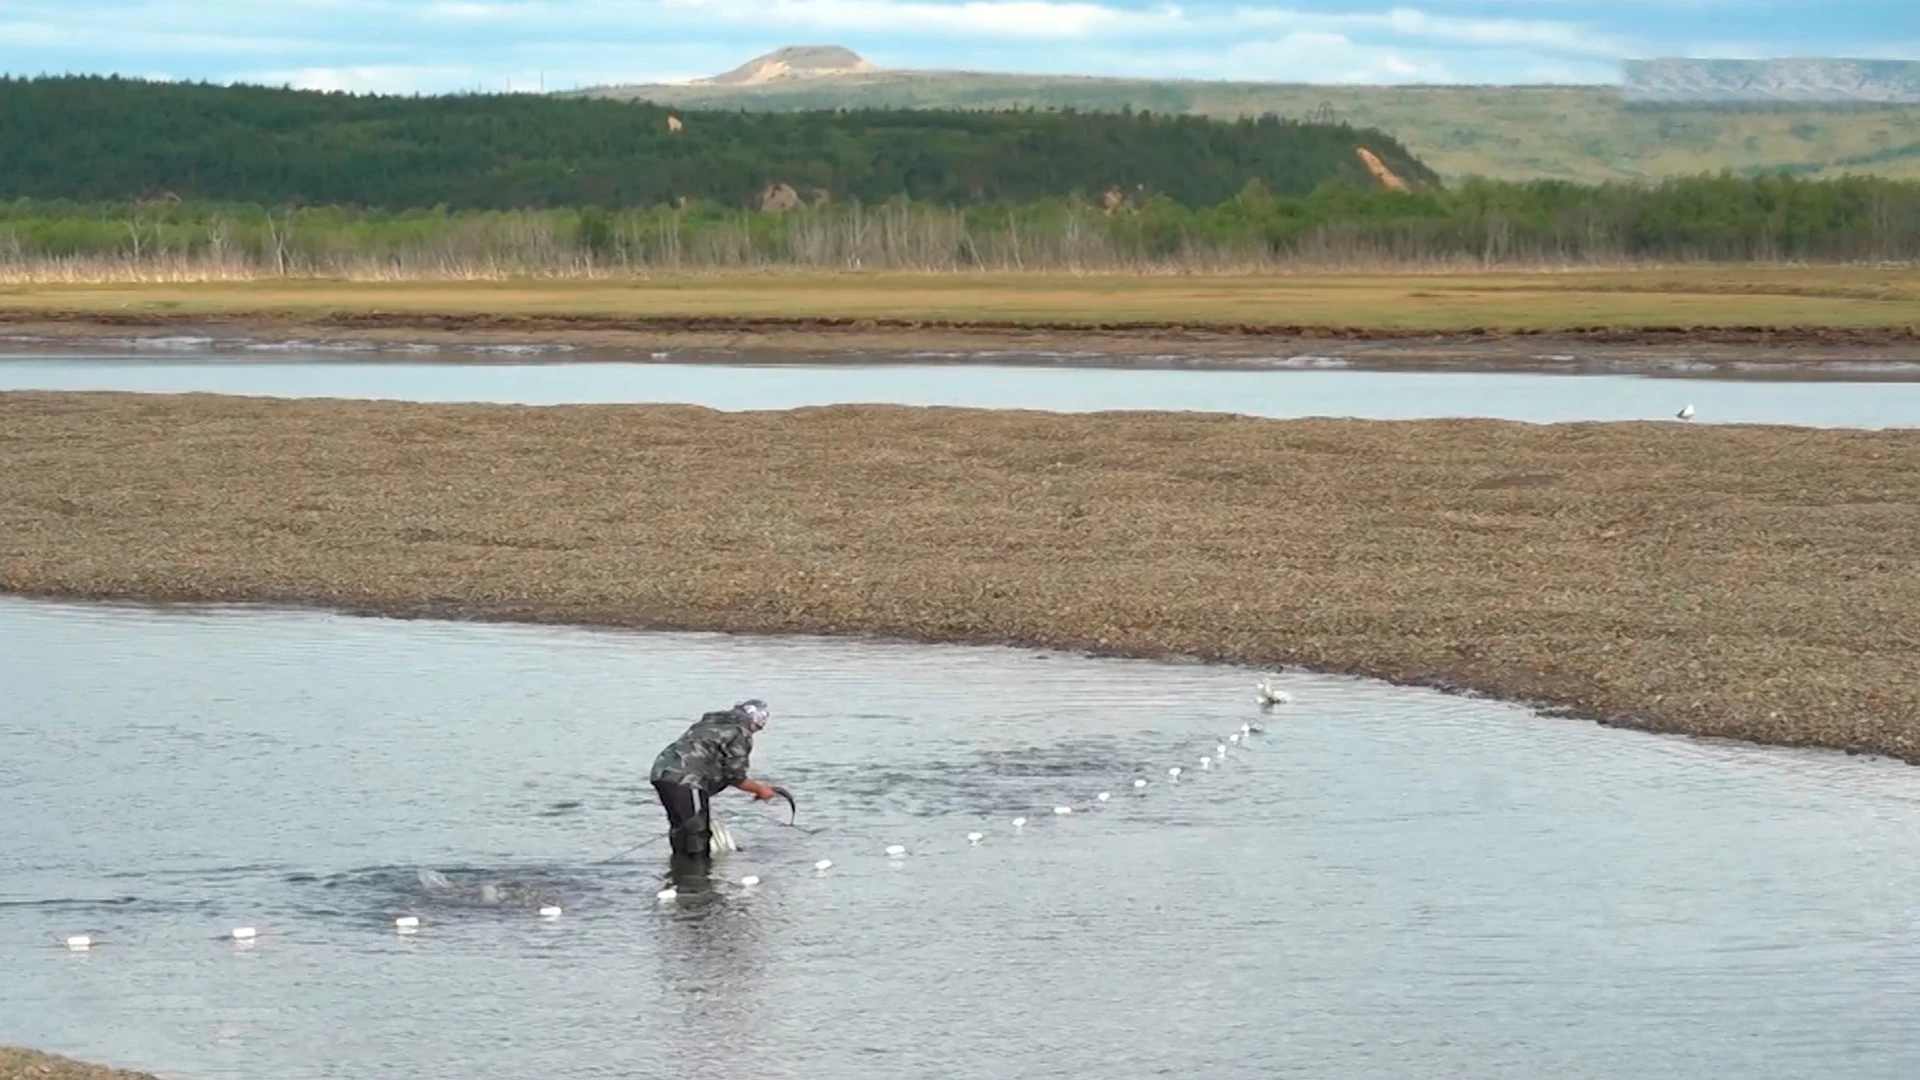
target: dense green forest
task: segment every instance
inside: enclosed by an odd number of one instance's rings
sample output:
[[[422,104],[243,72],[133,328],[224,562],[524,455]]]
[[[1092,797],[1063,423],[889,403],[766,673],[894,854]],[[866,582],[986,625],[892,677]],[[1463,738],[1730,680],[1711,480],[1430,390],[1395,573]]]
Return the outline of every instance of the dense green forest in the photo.
[[[1405,195],[1346,180],[1330,180],[1304,196],[1277,196],[1255,183],[1213,206],[1190,210],[1163,196],[1115,213],[1075,197],[957,207],[894,198],[876,205],[844,204],[779,213],[746,211],[713,203],[612,211],[597,208],[499,211],[379,210],[206,202],[150,203],[0,202],[0,270],[23,276],[300,273],[474,275],[618,272],[687,267],[793,266],[946,270],[1189,266],[1578,263],[1711,260],[1920,260],[1920,183],[1864,178],[1817,181],[1723,176],[1671,181],[1657,185],[1468,182],[1451,189]]]
[[[1385,85],[1380,86],[1056,76],[973,72],[884,71],[856,76],[774,80],[762,83],[608,86],[578,92],[580,96],[639,99],[690,109],[785,111],[830,107],[908,107],[926,109],[1076,109],[1090,113],[1148,109],[1158,113],[1189,113],[1225,119],[1268,114],[1339,121],[1389,132],[1448,183],[1474,176],[1503,180],[1562,179],[1590,183],[1612,180],[1653,182],[1728,169],[1747,176],[1789,170],[1814,178],[1860,173],[1920,180],[1920,107],[1895,105],[1845,106],[1817,103],[1774,107],[1628,106],[1617,86]]]
[[[676,112],[651,104],[513,94],[401,97],[87,77],[0,80],[0,198],[99,200],[163,197],[270,204],[305,203],[389,210],[443,206],[459,211],[598,206],[614,210],[669,205],[686,198],[744,208],[769,184],[788,184],[804,195],[823,190],[834,201],[880,202],[894,195],[953,205],[1021,201],[1118,188],[1160,194],[1190,208],[1217,204],[1254,179],[1279,194],[1304,195],[1329,177],[1367,176],[1354,148],[1364,144],[1410,183],[1431,183],[1435,177],[1392,138],[1379,132],[1273,118],[1229,120],[1151,114],[876,110],[782,113]]]

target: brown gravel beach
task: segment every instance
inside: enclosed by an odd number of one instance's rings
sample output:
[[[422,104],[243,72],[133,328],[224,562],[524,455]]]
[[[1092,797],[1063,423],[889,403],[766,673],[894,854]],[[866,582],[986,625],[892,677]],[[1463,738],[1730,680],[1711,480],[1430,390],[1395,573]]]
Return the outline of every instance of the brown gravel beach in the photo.
[[[1043,413],[852,406],[740,415],[676,406],[510,407],[93,394],[0,393],[0,588],[45,596],[313,604],[363,612],[741,631],[866,633],[945,641],[1004,641],[1298,665],[1484,691],[1648,729],[1874,751],[1920,762],[1920,433],[1642,423],[1535,425],[1490,421],[1269,421],[1213,415]]]
[[[22,1049],[0,1046],[0,1080],[157,1080],[149,1074],[132,1072],[82,1063],[69,1059]]]

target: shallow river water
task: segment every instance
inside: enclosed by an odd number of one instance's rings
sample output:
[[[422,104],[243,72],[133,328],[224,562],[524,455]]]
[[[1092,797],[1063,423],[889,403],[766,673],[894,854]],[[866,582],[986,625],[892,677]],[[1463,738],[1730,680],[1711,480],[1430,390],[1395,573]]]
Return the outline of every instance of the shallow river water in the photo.
[[[1698,423],[1763,423],[1866,428],[1920,426],[1920,383],[1910,372],[1890,381],[1658,378],[1637,375],[1524,372],[1423,372],[1303,368],[1248,370],[1034,366],[978,363],[686,363],[618,360],[433,362],[307,351],[285,359],[185,350],[139,353],[0,354],[0,390],[115,390],[172,393],[199,391],[243,395],[537,404],[656,402],[698,404],[724,410],[777,409],[844,403],[886,403],[1068,411],[1163,409],[1237,413],[1278,418],[1326,416],[1386,419],[1485,417],[1534,422],[1671,419],[1684,404],[1695,404]]]
[[[1262,713],[1245,668],[1087,658],[1025,650],[411,622],[256,610],[162,611],[0,599],[0,1040],[190,1078],[750,1075],[807,1078],[1155,1076],[1885,1078],[1920,1076],[1920,771],[1883,762],[1633,734],[1492,703],[1344,678],[1288,675],[1293,702]],[[754,765],[797,793],[798,821],[737,795],[721,801],[742,847],[663,904],[661,845],[605,860],[663,830],[644,772],[654,752],[700,711],[757,694],[774,705]],[[1205,772],[1198,761],[1243,722],[1267,727]],[[220,939],[241,925],[258,928],[252,944]],[[83,932],[98,944],[80,953],[60,941]]]

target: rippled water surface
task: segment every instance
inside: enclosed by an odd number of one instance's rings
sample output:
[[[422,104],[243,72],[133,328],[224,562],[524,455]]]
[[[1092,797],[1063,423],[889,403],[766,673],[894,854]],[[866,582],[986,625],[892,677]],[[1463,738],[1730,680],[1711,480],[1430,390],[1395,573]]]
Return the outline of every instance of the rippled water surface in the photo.
[[[699,404],[725,410],[776,409],[843,403],[888,403],[1071,411],[1162,409],[1238,413],[1271,417],[1333,416],[1384,419],[1486,417],[1535,422],[1671,419],[1684,403],[1697,406],[1696,422],[1876,428],[1920,425],[1920,381],[1834,382],[1649,377],[1537,372],[1423,372],[1314,369],[1311,357],[1301,367],[1272,370],[1129,369],[937,363],[843,364],[709,364],[654,362],[413,362],[320,355],[271,360],[181,351],[164,355],[0,356],[0,390],[118,390],[173,393],[199,391],[247,395],[541,404],[655,402]]]
[[[1289,677],[1295,702],[1263,715],[1248,670],[967,648],[442,624],[257,611],[161,612],[0,600],[0,1040],[192,1078],[755,1075],[811,1078],[1152,1076],[1453,1077],[1912,1077],[1920,1069],[1920,772],[1883,762],[1637,735],[1491,703],[1332,677]],[[775,706],[755,766],[799,796],[798,823],[735,794],[722,812],[745,846],[662,905],[660,845],[608,864],[608,856],[663,829],[644,774],[653,753],[699,712],[752,694]],[[1265,720],[1252,747],[1201,773],[1219,735]],[[252,946],[219,939],[237,924],[259,928]],[[58,944],[78,932],[101,942],[82,954]],[[422,919],[411,937],[391,927],[403,913]]]

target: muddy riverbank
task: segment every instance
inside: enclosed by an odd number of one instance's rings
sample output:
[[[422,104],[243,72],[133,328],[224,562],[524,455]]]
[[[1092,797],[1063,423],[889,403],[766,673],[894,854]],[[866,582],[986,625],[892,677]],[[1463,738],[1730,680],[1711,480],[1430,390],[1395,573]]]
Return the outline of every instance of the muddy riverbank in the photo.
[[[102,394],[0,394],[0,588],[31,595],[166,601],[253,601],[382,613],[730,631],[871,634],[941,641],[1010,641],[1106,651],[1292,664],[1497,694],[1623,725],[1782,744],[1872,751],[1920,762],[1920,543],[1920,433],[1634,423],[1539,426],[1490,421],[1275,421],[1216,415],[1035,413],[858,405],[743,414],[675,406],[453,406]]]
[[[522,347],[580,362],[602,356],[630,360],[668,351],[677,362],[889,362],[1016,363],[1054,366],[1248,368],[1330,363],[1371,370],[1487,370],[1634,373],[1723,378],[1920,378],[1920,327],[1594,327],[1550,330],[1499,329],[1421,330],[1329,326],[1155,322],[1035,322],[868,318],[621,317],[590,315],[491,315],[356,311],[307,316],[214,317],[203,314],[0,311],[0,340],[22,345],[117,347],[191,339],[226,348],[354,346],[404,350],[410,359],[471,360],[475,354]]]

